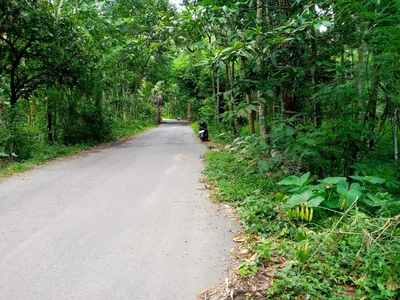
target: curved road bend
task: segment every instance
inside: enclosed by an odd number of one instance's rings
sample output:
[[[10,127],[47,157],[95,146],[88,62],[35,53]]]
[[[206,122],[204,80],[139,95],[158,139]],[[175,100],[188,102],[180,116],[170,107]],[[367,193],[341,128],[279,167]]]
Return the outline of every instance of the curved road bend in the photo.
[[[206,147],[199,142],[186,122],[169,120],[168,123],[139,135],[127,142],[111,148],[47,165],[33,171],[0,180],[0,300],[36,300],[88,299],[193,300],[198,290],[204,289],[224,278],[223,261],[232,245],[229,219],[217,214],[216,206],[209,201],[203,184],[199,182],[203,165],[200,156],[206,152]]]

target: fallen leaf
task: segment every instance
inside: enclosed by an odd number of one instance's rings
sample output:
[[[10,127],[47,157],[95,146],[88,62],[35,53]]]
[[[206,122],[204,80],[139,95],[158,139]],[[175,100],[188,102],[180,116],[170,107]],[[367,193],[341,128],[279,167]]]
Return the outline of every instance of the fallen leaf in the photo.
[[[240,236],[235,237],[234,236],[233,241],[238,242],[244,242],[246,240],[246,236],[242,235]]]
[[[257,258],[257,253],[255,253],[250,257],[250,261],[255,261]]]

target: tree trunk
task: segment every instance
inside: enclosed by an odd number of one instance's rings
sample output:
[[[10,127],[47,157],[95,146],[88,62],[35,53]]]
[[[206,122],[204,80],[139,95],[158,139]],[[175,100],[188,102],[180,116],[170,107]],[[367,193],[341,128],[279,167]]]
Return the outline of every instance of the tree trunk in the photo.
[[[291,92],[289,83],[286,83],[284,89],[284,95],[285,99],[284,106],[286,113],[287,118],[290,118],[291,115],[294,110],[294,98]],[[286,0],[279,0],[279,5],[282,15],[288,16],[288,6],[286,2]],[[285,66],[290,64],[290,61],[288,55],[284,60],[284,62],[283,62]],[[287,46],[287,42],[283,42],[282,45],[282,49],[286,48]]]
[[[192,116],[192,110],[191,105],[189,102],[187,105],[187,117],[189,122],[192,122],[193,121]]]
[[[61,9],[63,4],[63,0],[60,0],[60,1],[57,12],[58,16],[61,12]]]
[[[239,124],[237,115],[236,110],[235,98],[232,96],[231,95],[232,111],[235,113],[234,118],[234,133],[235,135],[239,135]],[[236,59],[232,60],[231,85],[232,95],[234,95],[233,92],[234,86],[235,68],[235,60]]]
[[[12,108],[14,109],[15,105],[16,104],[18,99],[17,92],[17,88],[15,82],[15,78],[16,76],[15,71],[16,71],[14,66],[12,66],[10,72],[10,103]]]
[[[394,159],[397,164],[398,161],[398,151],[397,134],[397,130],[398,108],[396,107],[395,106],[394,110],[392,122],[392,132],[393,136],[394,154]]]
[[[340,37],[341,51],[341,67],[344,68],[345,66],[345,49],[343,41],[343,36],[341,33]],[[346,77],[346,73],[342,70],[342,76],[341,74],[342,80],[343,85],[345,82]]]
[[[387,119],[390,115],[391,111],[391,104],[390,99],[387,99],[387,103],[386,104],[383,112],[380,118],[378,130],[379,135],[380,134],[383,132],[385,124]]]
[[[128,93],[129,110],[128,119],[129,123],[130,123],[133,115],[133,105],[131,97],[131,93]]]
[[[219,115],[219,110],[218,103],[216,95],[216,83],[214,69],[212,69],[212,91],[214,99],[215,113],[216,118],[216,122],[218,123]]]
[[[121,87],[122,96],[123,106],[123,124],[126,125],[127,121],[127,102],[125,98],[125,84],[126,83],[122,82]]]
[[[219,117],[220,103],[219,98],[220,100],[219,96],[220,90],[220,83],[218,73],[217,74],[217,91],[216,104],[217,114],[216,123],[219,124]]]
[[[364,38],[361,42],[360,48],[358,50],[358,65],[357,84],[357,88],[359,96],[359,100],[358,105],[361,110],[364,105],[363,84],[365,72],[364,66],[365,58],[365,54],[367,47],[367,43],[365,39]],[[368,30],[368,26],[366,24],[364,33]]]
[[[53,137],[52,116],[52,105],[51,103],[52,99],[48,98],[47,109],[47,123],[48,139],[50,143],[53,143],[54,139]]]
[[[368,131],[370,139],[369,141],[369,145],[371,149],[374,148],[375,144],[374,134],[375,132],[376,122],[377,102],[378,98],[379,80],[380,66],[376,65],[375,66],[373,80],[372,84],[371,85],[369,93],[368,116]]]
[[[313,65],[313,69],[312,80],[314,93],[316,93],[316,86],[318,83],[317,71],[317,67],[316,63],[318,58],[316,35],[315,27],[311,27],[311,37],[312,35],[311,44],[311,52]],[[322,124],[322,106],[319,98],[316,98],[315,107],[314,106],[315,124],[316,128],[320,128]]]
[[[254,122],[253,113],[252,111],[248,113],[249,125],[250,130],[250,134],[254,134],[255,133]],[[241,63],[243,70],[242,72],[244,76],[246,73],[245,69],[246,67],[245,59],[242,56],[241,61]],[[246,101],[249,106],[251,103],[251,96],[249,92],[246,92]]]
[[[157,123],[160,124],[162,123],[162,99],[163,99],[162,95],[158,95],[156,96],[157,98],[158,110]]]
[[[350,65],[351,69],[354,69],[354,52],[352,48],[350,51]],[[350,72],[350,76],[353,80],[353,77],[354,79],[353,72]]]
[[[267,133],[265,124],[266,110],[265,105],[261,103],[258,110],[259,112],[260,136],[265,136]],[[263,7],[264,1],[262,0],[257,0],[257,19],[261,20],[262,18]],[[263,95],[263,92],[259,91],[257,94],[258,100],[260,101]],[[257,65],[261,65],[261,59],[259,56],[257,60]],[[261,41],[261,36],[257,36],[259,37],[257,39],[260,44]]]
[[[226,78],[225,87],[224,99],[225,101],[225,107],[226,111],[229,111],[229,107],[228,100],[229,102],[227,95],[227,91],[229,91],[230,85],[230,80],[229,82],[230,76],[229,64],[226,60],[225,65]]]

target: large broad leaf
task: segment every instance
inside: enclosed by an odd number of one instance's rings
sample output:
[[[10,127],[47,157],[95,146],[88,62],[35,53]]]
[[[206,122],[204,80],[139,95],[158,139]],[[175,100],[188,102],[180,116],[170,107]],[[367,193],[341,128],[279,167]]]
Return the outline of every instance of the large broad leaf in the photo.
[[[367,198],[365,198],[361,201],[367,205],[373,207],[377,207],[381,206],[380,202],[380,198],[378,196],[371,194],[366,194]]]
[[[382,184],[386,182],[386,180],[378,177],[372,176],[371,176],[368,181],[369,182],[372,184]]]
[[[313,198],[314,194],[314,192],[313,191],[308,189],[300,194],[296,194],[294,195],[287,201],[286,206],[288,208],[292,208],[305,202],[307,207],[318,207],[322,201],[323,202],[325,198],[320,196]]]
[[[344,180],[343,180],[339,182],[337,187],[337,191],[339,194],[339,195],[343,194],[347,192],[349,188],[349,183]]]
[[[296,187],[294,188],[289,190],[288,192],[292,193],[297,192],[302,190],[302,187]]]
[[[314,193],[310,190],[307,190],[302,193],[293,195],[288,201],[287,200],[286,207],[291,208],[302,203],[306,202],[312,197]]]
[[[319,205],[322,207],[324,207],[332,209],[339,209],[341,205],[341,203],[337,200],[332,200],[328,201],[324,201]]]
[[[292,175],[292,176],[287,177],[281,181],[276,184],[281,185],[295,185],[299,186],[301,185],[300,182],[300,178],[299,178],[296,176]]]
[[[362,193],[362,189],[361,186],[357,183],[352,183],[349,188],[349,183],[343,180],[338,183],[337,190],[338,194],[343,197],[346,201],[346,206],[344,207],[348,207],[353,204],[356,199],[361,197]]]
[[[299,177],[293,175],[288,177],[277,183],[279,185],[289,185],[304,186],[302,185],[306,182],[310,175],[310,172],[309,172]]]
[[[322,180],[319,180],[319,182],[330,185],[334,184],[338,184],[339,182],[343,180],[345,181],[347,179],[344,177],[329,177]]]
[[[317,207],[326,199],[323,197],[319,196],[317,197],[316,197],[307,202],[307,207]]]
[[[364,182],[368,182],[372,184],[382,184],[386,182],[386,180],[378,177],[372,176],[358,176],[354,175],[356,176],[350,176],[352,179]]]
[[[300,177],[300,181],[302,182],[302,185],[307,181],[310,175],[310,172],[308,172],[304,174]]]

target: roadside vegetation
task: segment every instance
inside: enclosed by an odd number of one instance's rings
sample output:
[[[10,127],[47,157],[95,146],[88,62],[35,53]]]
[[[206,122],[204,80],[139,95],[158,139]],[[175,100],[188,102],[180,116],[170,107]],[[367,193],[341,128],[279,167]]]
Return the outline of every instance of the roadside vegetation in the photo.
[[[290,172],[283,168],[273,169],[267,174],[261,172],[253,155],[266,152],[259,150],[259,140],[255,138],[248,138],[226,146],[214,145],[212,150],[206,156],[206,166],[205,174],[212,189],[214,200],[234,206],[240,218],[244,235],[237,239],[237,250],[233,252],[238,260],[238,265],[228,277],[231,284],[216,290],[212,289],[202,294],[213,299],[229,299],[232,290],[235,299],[395,299],[399,295],[400,245],[400,201],[390,186],[389,181],[373,176],[366,176],[359,172],[349,178],[343,177],[331,177],[319,179],[308,172],[304,174],[285,176]],[[276,158],[264,157],[270,159],[276,162]],[[282,162],[283,156],[278,159]]]

